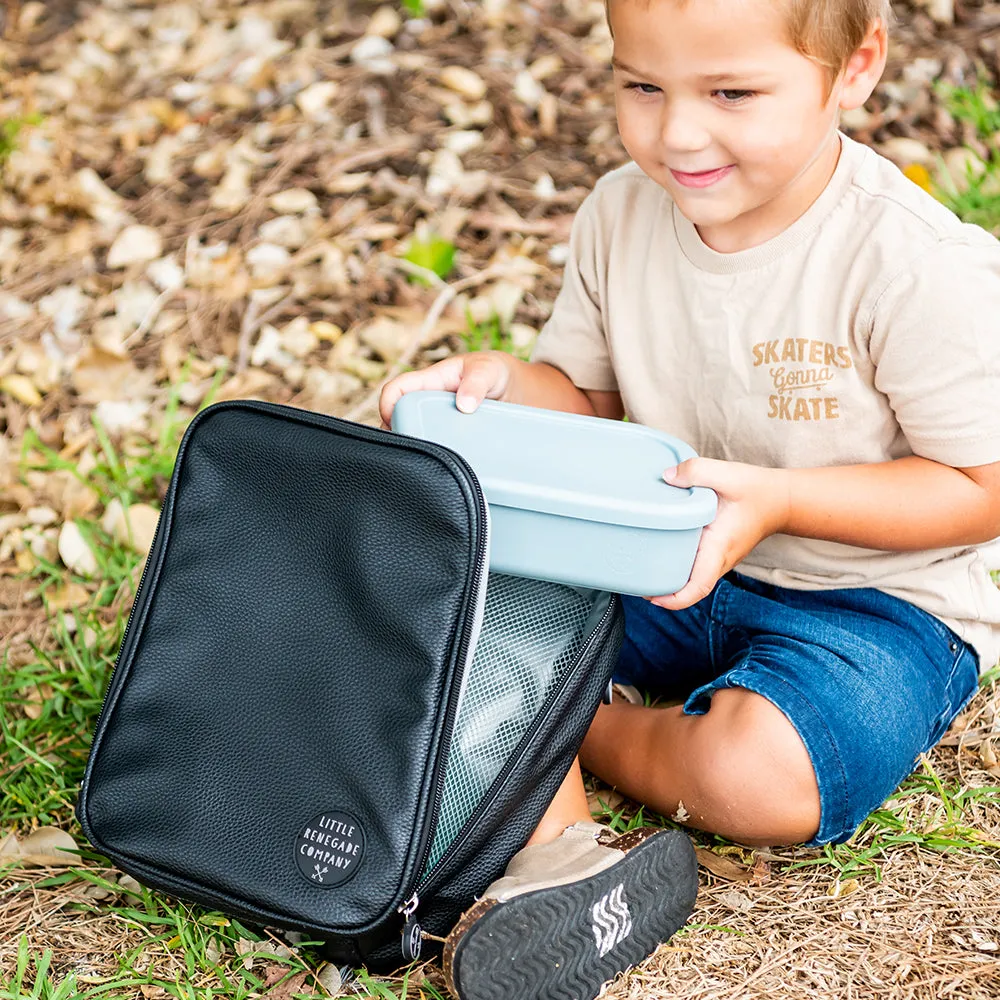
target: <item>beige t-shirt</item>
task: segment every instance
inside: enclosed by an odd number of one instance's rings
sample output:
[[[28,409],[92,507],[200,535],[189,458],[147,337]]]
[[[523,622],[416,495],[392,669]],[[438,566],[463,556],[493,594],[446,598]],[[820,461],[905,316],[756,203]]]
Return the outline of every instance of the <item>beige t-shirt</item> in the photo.
[[[602,178],[578,212],[562,289],[532,357],[560,368],[582,389],[619,390],[630,420],[665,430],[688,442],[703,456],[771,467],[811,467],[882,462],[914,454],[955,467],[1000,462],[1000,242],[976,226],[964,224],[875,152],[844,136],[841,157],[829,185],[807,212],[780,235],[752,249],[723,255],[709,248],[662,188],[631,163]],[[798,590],[872,586],[911,602],[943,620],[978,650],[984,670],[1000,658],[1000,595],[975,547],[894,553],[778,533],[762,541],[737,569],[754,578]]]

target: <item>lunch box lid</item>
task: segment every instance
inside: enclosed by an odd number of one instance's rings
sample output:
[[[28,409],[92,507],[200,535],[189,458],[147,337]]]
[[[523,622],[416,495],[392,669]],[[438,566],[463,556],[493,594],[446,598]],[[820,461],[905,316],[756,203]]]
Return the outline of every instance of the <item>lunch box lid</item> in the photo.
[[[666,433],[638,424],[487,400],[471,415],[457,410],[453,393],[430,391],[407,393],[394,405],[392,430],[442,444],[460,454],[473,468],[489,504],[633,527],[680,530],[705,526],[715,517],[717,499],[714,491],[703,487],[679,488],[663,482],[663,470],[697,455],[690,446]]]

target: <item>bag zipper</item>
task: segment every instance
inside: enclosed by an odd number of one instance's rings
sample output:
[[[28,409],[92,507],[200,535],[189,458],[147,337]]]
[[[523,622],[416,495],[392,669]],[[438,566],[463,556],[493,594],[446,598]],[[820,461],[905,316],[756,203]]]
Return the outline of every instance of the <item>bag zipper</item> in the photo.
[[[469,667],[473,661],[484,616],[488,576],[483,570],[488,563],[490,524],[489,506],[472,470],[463,460],[463,464],[470,474],[470,481],[478,501],[483,530],[479,532],[474,580],[476,599],[473,615],[465,620],[461,642],[460,674],[456,691],[454,684],[443,723],[443,735],[449,751],[454,725],[465,690]],[[448,753],[438,750],[431,781],[433,798],[430,812],[421,832],[419,862],[415,869],[418,874],[415,881],[418,885],[432,847],[442,800]],[[396,908],[404,917],[402,952],[408,961],[419,956],[422,942],[420,925],[412,918],[419,904],[418,893],[414,893]]]
[[[469,834],[485,811],[491,806],[520,757],[524,747],[529,744],[541,726],[551,705],[560,693],[560,687],[555,687],[539,710],[532,725],[525,733],[488,790],[433,868],[418,884],[416,890],[396,909],[404,918],[402,950],[406,961],[413,961],[419,958],[422,943],[421,928],[415,917],[420,904],[420,895],[427,893],[440,876],[446,864],[467,839]],[[584,642],[572,667],[566,676],[572,675],[588,654],[596,639],[604,630],[617,605],[618,597],[612,594],[605,613]],[[421,872],[431,845],[429,837],[421,867]],[[443,787],[443,782],[435,806],[435,821]]]

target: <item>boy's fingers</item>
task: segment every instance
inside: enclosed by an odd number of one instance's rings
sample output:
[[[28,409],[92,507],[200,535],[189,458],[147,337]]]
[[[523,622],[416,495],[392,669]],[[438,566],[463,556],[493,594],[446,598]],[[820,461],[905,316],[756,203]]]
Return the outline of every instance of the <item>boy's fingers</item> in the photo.
[[[663,473],[663,480],[676,487],[687,488],[698,486],[717,488],[723,484],[728,466],[734,464],[698,457],[681,462],[677,466],[666,469]]]
[[[674,594],[653,598],[651,602],[668,610],[680,610],[694,605],[709,595],[718,581],[726,571],[725,555],[721,548],[710,545],[699,548],[691,575],[687,583]]]
[[[462,360],[459,356],[444,360],[426,369],[404,373],[391,380],[384,386],[380,395],[379,406],[380,417],[386,427],[390,426],[392,412],[399,399],[406,393],[419,390],[455,391],[461,379]]]
[[[467,367],[456,390],[456,405],[459,410],[465,413],[473,413],[485,399],[495,394],[499,386],[499,374],[495,367],[485,364]]]

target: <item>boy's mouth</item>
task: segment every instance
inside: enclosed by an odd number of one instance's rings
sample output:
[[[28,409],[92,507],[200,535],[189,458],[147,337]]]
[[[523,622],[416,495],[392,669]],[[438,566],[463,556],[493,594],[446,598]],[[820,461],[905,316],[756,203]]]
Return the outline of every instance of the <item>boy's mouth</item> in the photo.
[[[684,172],[672,169],[670,171],[675,180],[683,186],[694,188],[704,188],[716,183],[729,174],[735,165],[731,164],[723,167],[705,171],[695,172]]]

